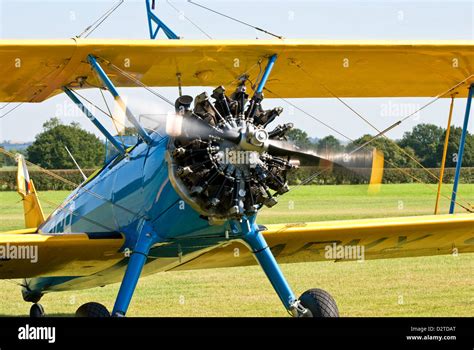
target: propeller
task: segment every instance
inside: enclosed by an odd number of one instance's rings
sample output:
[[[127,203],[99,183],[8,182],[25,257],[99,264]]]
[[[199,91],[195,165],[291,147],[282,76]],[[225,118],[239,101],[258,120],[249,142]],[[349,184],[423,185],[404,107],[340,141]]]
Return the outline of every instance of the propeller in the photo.
[[[332,170],[335,168],[345,168],[355,173],[370,179],[370,184],[380,183],[383,171],[383,154],[378,150],[368,151],[360,150],[356,152],[319,154],[313,150],[301,148],[289,141],[281,139],[273,139],[267,136],[265,140],[263,138],[258,145],[252,144],[253,149],[261,152],[266,152],[272,156],[296,159],[310,165]],[[211,125],[197,115],[189,111],[185,111],[184,113],[168,114],[165,119],[165,130],[167,135],[183,140],[190,140],[198,138],[205,140],[209,140],[215,138],[225,140],[236,145],[242,145],[244,138],[241,131],[228,125],[224,124],[217,127]],[[147,115],[159,119],[163,119],[163,115]]]
[[[279,125],[267,132],[266,127],[281,114],[282,108],[277,107],[270,110],[264,110],[260,103],[262,98],[253,98],[249,103],[244,84],[240,85],[232,95],[226,96],[224,87],[220,86],[209,97],[205,91],[194,99],[190,96],[182,95],[175,101],[175,112],[167,115],[156,115],[156,119],[164,132],[172,138],[169,146],[170,176],[176,190],[199,210],[203,216],[211,218],[240,218],[244,215],[254,215],[262,206],[271,207],[278,202],[277,197],[289,191],[287,175],[301,161],[309,165],[317,166],[326,170],[341,168],[369,177],[371,184],[380,184],[383,170],[383,156],[377,151],[370,152],[360,151],[348,153],[339,153],[321,154],[315,151],[299,147],[287,140],[286,135],[294,126],[290,123]]]
[[[360,150],[356,152],[342,153],[330,153],[323,155],[319,154],[312,150],[300,148],[292,143],[284,140],[273,140],[268,140],[267,152],[273,156],[289,156],[298,159],[314,166],[332,169],[336,167],[344,168],[370,179],[370,184],[380,184],[382,179],[383,172],[384,158],[383,153],[374,148],[372,151],[368,151]]]
[[[306,161],[312,165],[326,167],[330,164],[333,163],[349,169],[364,168],[371,168],[373,160],[373,152],[360,151],[353,153],[330,153],[323,155],[319,154],[312,150],[299,147],[289,141],[281,140],[273,140],[268,140],[267,152],[272,155],[277,156],[289,156]]]
[[[188,112],[184,114],[167,114],[165,122],[165,133],[169,136],[185,140],[199,138],[203,140],[208,140],[212,138],[218,138],[226,140],[236,144],[240,141],[241,135],[238,131],[229,129],[220,129],[212,126],[201,118],[193,113]],[[161,118],[160,115],[148,115],[151,117],[155,116],[156,119]]]

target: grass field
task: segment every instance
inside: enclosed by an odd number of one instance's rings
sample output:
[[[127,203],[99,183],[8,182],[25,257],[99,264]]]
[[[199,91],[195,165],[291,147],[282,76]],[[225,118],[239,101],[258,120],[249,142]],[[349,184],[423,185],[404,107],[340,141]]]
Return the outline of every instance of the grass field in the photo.
[[[457,256],[443,256],[339,263],[327,262],[288,264],[282,265],[282,269],[297,295],[301,294],[304,290],[315,287],[327,289],[337,301],[341,316],[474,316],[474,254],[461,254]],[[141,279],[129,310],[128,316],[286,316],[285,311],[259,267],[253,267],[165,273],[158,274]],[[415,184],[384,185],[378,195],[367,195],[367,186],[307,186],[298,188],[282,197],[277,207],[261,211],[259,223],[269,223],[310,221],[372,217],[399,216],[431,214],[433,210],[435,187]],[[118,289],[118,284],[90,290],[48,294],[41,301],[49,315],[72,315],[81,304],[90,301],[98,301],[111,308]],[[0,230],[23,228],[22,206],[16,193],[0,192]],[[27,315],[30,306],[22,300],[19,287],[12,281],[0,281],[0,315]],[[459,191],[460,199],[474,203],[474,185],[461,185]],[[59,204],[67,192],[42,192],[40,197],[50,202]],[[441,211],[447,213],[448,201],[443,199]],[[54,208],[44,202],[44,209],[48,212]],[[445,194],[449,193],[450,186],[445,186]]]

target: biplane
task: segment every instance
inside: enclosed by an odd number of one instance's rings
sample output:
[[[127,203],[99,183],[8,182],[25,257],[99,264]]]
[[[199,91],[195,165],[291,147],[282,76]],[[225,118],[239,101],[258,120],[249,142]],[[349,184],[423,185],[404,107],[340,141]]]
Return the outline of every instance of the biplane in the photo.
[[[470,213],[319,222],[293,223],[263,226],[256,222],[261,207],[271,207],[289,190],[286,174],[297,166],[298,161],[309,161],[329,171],[342,167],[365,177],[370,185],[380,184],[383,172],[383,156],[369,145],[352,153],[323,155],[294,146],[284,136],[293,125],[283,124],[269,128],[282,112],[281,108],[263,110],[263,96],[289,98],[351,97],[448,97],[454,94],[467,98],[466,127],[474,85],[474,45],[472,41],[334,41],[278,39],[261,40],[108,40],[74,38],[58,40],[0,40],[0,102],[39,103],[61,93],[65,93],[100,131],[115,150],[104,166],[80,184],[52,214],[45,217],[25,160],[18,158],[18,191],[24,203],[25,229],[0,233],[0,245],[4,247],[38,247],[36,262],[15,258],[0,260],[0,279],[23,279],[22,295],[25,301],[33,303],[29,315],[36,317],[45,315],[40,299],[48,293],[97,287],[119,282],[120,288],[112,311],[95,301],[82,305],[75,315],[91,317],[125,316],[139,278],[156,272],[239,266],[259,263],[287,312],[296,317],[338,317],[336,301],[322,289],[312,288],[297,298],[279,268],[279,263],[304,262],[326,260],[324,247],[334,244],[343,246],[360,245],[365,247],[365,259],[394,258],[443,254],[474,252],[474,216]],[[160,120],[156,128],[145,127],[122,98],[118,87],[164,87],[191,86],[214,87],[212,94],[203,93],[195,97],[177,94],[175,102],[168,101],[173,112]],[[93,88],[109,91],[139,136],[134,144],[126,144],[109,132],[83,102],[77,92]],[[451,206],[458,205],[454,189]],[[453,68],[453,58],[460,64]],[[350,66],[343,64],[348,57]]]

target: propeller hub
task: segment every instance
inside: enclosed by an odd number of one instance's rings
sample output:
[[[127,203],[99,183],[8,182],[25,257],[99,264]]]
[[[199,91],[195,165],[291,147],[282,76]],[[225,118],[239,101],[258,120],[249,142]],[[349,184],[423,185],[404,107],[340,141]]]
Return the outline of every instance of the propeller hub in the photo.
[[[246,127],[240,128],[239,132],[241,136],[240,141],[238,145],[241,150],[246,151],[256,151],[260,153],[264,152],[266,149],[266,144],[269,137],[268,133],[265,129],[257,127],[255,125],[247,123]]]
[[[267,141],[268,137],[268,132],[264,129],[257,129],[253,134],[251,139],[251,143],[258,146],[263,146],[263,144]]]

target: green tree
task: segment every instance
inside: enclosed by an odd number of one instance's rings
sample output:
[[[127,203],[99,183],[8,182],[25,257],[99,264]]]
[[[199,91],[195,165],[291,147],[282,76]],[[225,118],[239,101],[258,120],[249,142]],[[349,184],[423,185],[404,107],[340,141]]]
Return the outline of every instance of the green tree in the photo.
[[[385,167],[390,168],[408,168],[415,167],[415,163],[411,160],[409,156],[415,157],[414,150],[408,147],[403,150],[408,154],[406,154],[402,151],[393,140],[388,139],[382,136],[372,140],[373,137],[373,136],[366,134],[347,145],[347,152],[351,151],[371,140],[372,141],[366,146],[360,150],[363,151],[367,151],[373,149],[374,147],[382,152],[383,152],[385,160]]]
[[[439,162],[439,157],[437,157],[437,151],[443,139],[443,128],[437,126],[433,124],[419,124],[415,126],[411,132],[405,132],[403,138],[400,140],[399,145],[404,148],[410,147],[409,148],[413,149],[418,160],[426,167],[437,167]]]
[[[298,146],[302,148],[312,148],[315,146],[314,145],[309,138],[308,134],[304,131],[300,129],[296,128],[293,128],[286,133],[288,140],[293,142],[296,146]]]
[[[460,141],[462,133],[462,127],[457,127],[451,126],[450,135],[448,144],[448,148],[446,160],[446,167],[455,167],[456,163],[459,146]],[[474,135],[467,133],[462,164],[463,167],[474,167]],[[440,142],[435,153],[437,161],[436,166],[440,166],[441,161],[443,153],[444,141],[446,135],[446,131],[443,131],[442,138],[443,142]]]
[[[325,154],[323,153],[341,152],[344,150],[344,146],[342,145],[338,139],[331,135],[329,135],[319,140],[317,148],[318,152],[318,153]]]
[[[135,127],[125,127],[121,134],[123,136],[134,136],[138,135],[138,133]]]
[[[3,167],[8,165],[7,162],[7,156],[6,156],[2,153],[0,153],[0,167]],[[1,147],[2,149],[4,148],[2,147]]]
[[[0,167],[3,167],[16,166],[16,160],[13,158],[9,156],[2,153],[0,153]],[[26,155],[26,151],[25,150],[15,149],[10,149],[9,152],[13,154],[15,154],[19,153],[25,156]],[[4,149],[5,148],[1,147],[0,148]]]
[[[64,126],[58,118],[53,118],[43,124],[43,132],[37,135],[34,142],[27,148],[28,160],[45,168],[56,169],[71,169],[76,167],[66,150],[66,145],[82,168],[93,168],[102,164],[104,157],[104,146],[101,140],[93,134],[86,131],[81,128],[78,123],[73,123]]]

